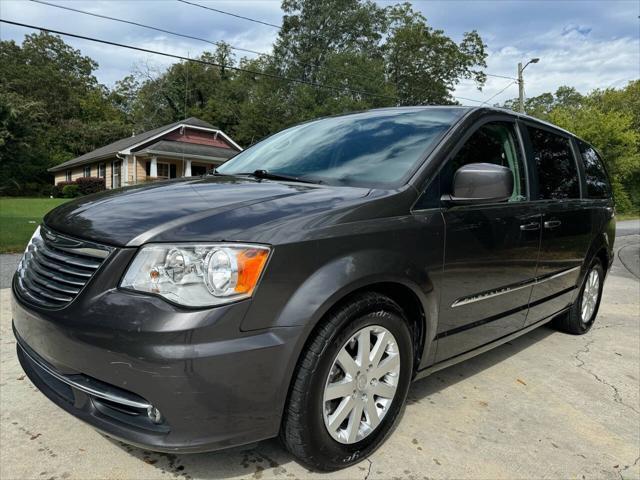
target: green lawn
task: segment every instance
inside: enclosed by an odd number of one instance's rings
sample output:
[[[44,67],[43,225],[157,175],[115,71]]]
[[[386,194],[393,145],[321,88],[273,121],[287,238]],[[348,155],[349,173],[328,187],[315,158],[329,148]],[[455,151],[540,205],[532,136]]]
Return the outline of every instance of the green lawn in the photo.
[[[636,213],[627,213],[625,214],[616,214],[616,220],[618,221],[635,220],[639,218],[640,218],[640,215]]]
[[[0,197],[0,253],[19,253],[23,251],[25,247],[36,227],[41,221],[44,215],[50,210],[69,200],[66,199],[32,198],[10,197]]]

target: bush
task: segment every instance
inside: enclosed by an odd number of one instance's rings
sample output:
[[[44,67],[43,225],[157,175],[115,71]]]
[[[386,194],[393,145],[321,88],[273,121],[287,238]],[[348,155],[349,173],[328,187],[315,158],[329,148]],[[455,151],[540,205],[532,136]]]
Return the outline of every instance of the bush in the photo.
[[[75,184],[68,184],[70,185],[65,185],[62,189],[62,196],[65,198],[73,198],[79,196],[80,196],[80,190],[79,185]]]
[[[52,189],[52,195],[57,198],[63,197],[66,198],[70,198],[78,196],[87,195],[105,190],[105,179],[96,177],[81,177],[73,181],[63,181],[56,184]],[[72,189],[67,189],[67,187],[76,187]]]
[[[63,192],[64,187],[71,185],[76,185],[76,183],[72,181],[61,181],[56,184],[53,188],[53,189],[52,193],[55,198],[62,198],[64,197]]]
[[[97,177],[79,177],[75,182],[79,188],[80,195],[85,195],[99,192],[105,190],[105,179]]]

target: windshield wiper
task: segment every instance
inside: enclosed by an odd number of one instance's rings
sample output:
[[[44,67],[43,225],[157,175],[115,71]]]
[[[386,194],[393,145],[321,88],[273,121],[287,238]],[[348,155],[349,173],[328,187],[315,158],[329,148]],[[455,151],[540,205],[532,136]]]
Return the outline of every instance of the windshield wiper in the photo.
[[[318,184],[322,182],[315,180],[311,180],[303,178],[281,174],[273,173],[263,169],[260,169],[250,173],[241,173],[235,174],[241,176],[245,175],[248,176],[252,176],[256,178],[265,179],[277,180],[292,181],[304,183]]]
[[[213,176],[229,176],[229,174],[218,172],[217,168],[213,168],[215,169],[208,170],[206,173],[206,175]]]

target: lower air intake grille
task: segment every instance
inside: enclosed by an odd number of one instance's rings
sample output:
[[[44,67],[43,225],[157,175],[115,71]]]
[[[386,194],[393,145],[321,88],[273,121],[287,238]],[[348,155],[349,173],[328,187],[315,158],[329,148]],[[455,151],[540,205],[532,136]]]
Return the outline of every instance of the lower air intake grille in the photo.
[[[44,227],[39,227],[31,239],[17,269],[16,278],[16,291],[23,300],[41,307],[54,309],[61,308],[73,301],[96,271],[112,251],[110,247],[68,237],[55,233]]]

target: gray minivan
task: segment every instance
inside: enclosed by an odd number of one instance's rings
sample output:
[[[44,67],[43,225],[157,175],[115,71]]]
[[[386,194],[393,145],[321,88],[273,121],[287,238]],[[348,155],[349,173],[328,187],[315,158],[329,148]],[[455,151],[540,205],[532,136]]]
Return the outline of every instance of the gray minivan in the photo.
[[[513,339],[549,321],[570,334],[584,334],[595,322],[606,273],[612,262],[615,231],[613,195],[604,165],[595,148],[568,132],[526,116],[496,109],[443,106],[381,109],[321,119],[291,127],[256,144],[208,175],[121,189],[77,199],[50,211],[29,243],[13,280],[13,323],[20,363],[33,383],[57,405],[110,436],[149,449],[170,452],[203,452],[280,436],[287,448],[302,462],[315,469],[332,470],[352,465],[381,445],[401,416],[410,382]]]

